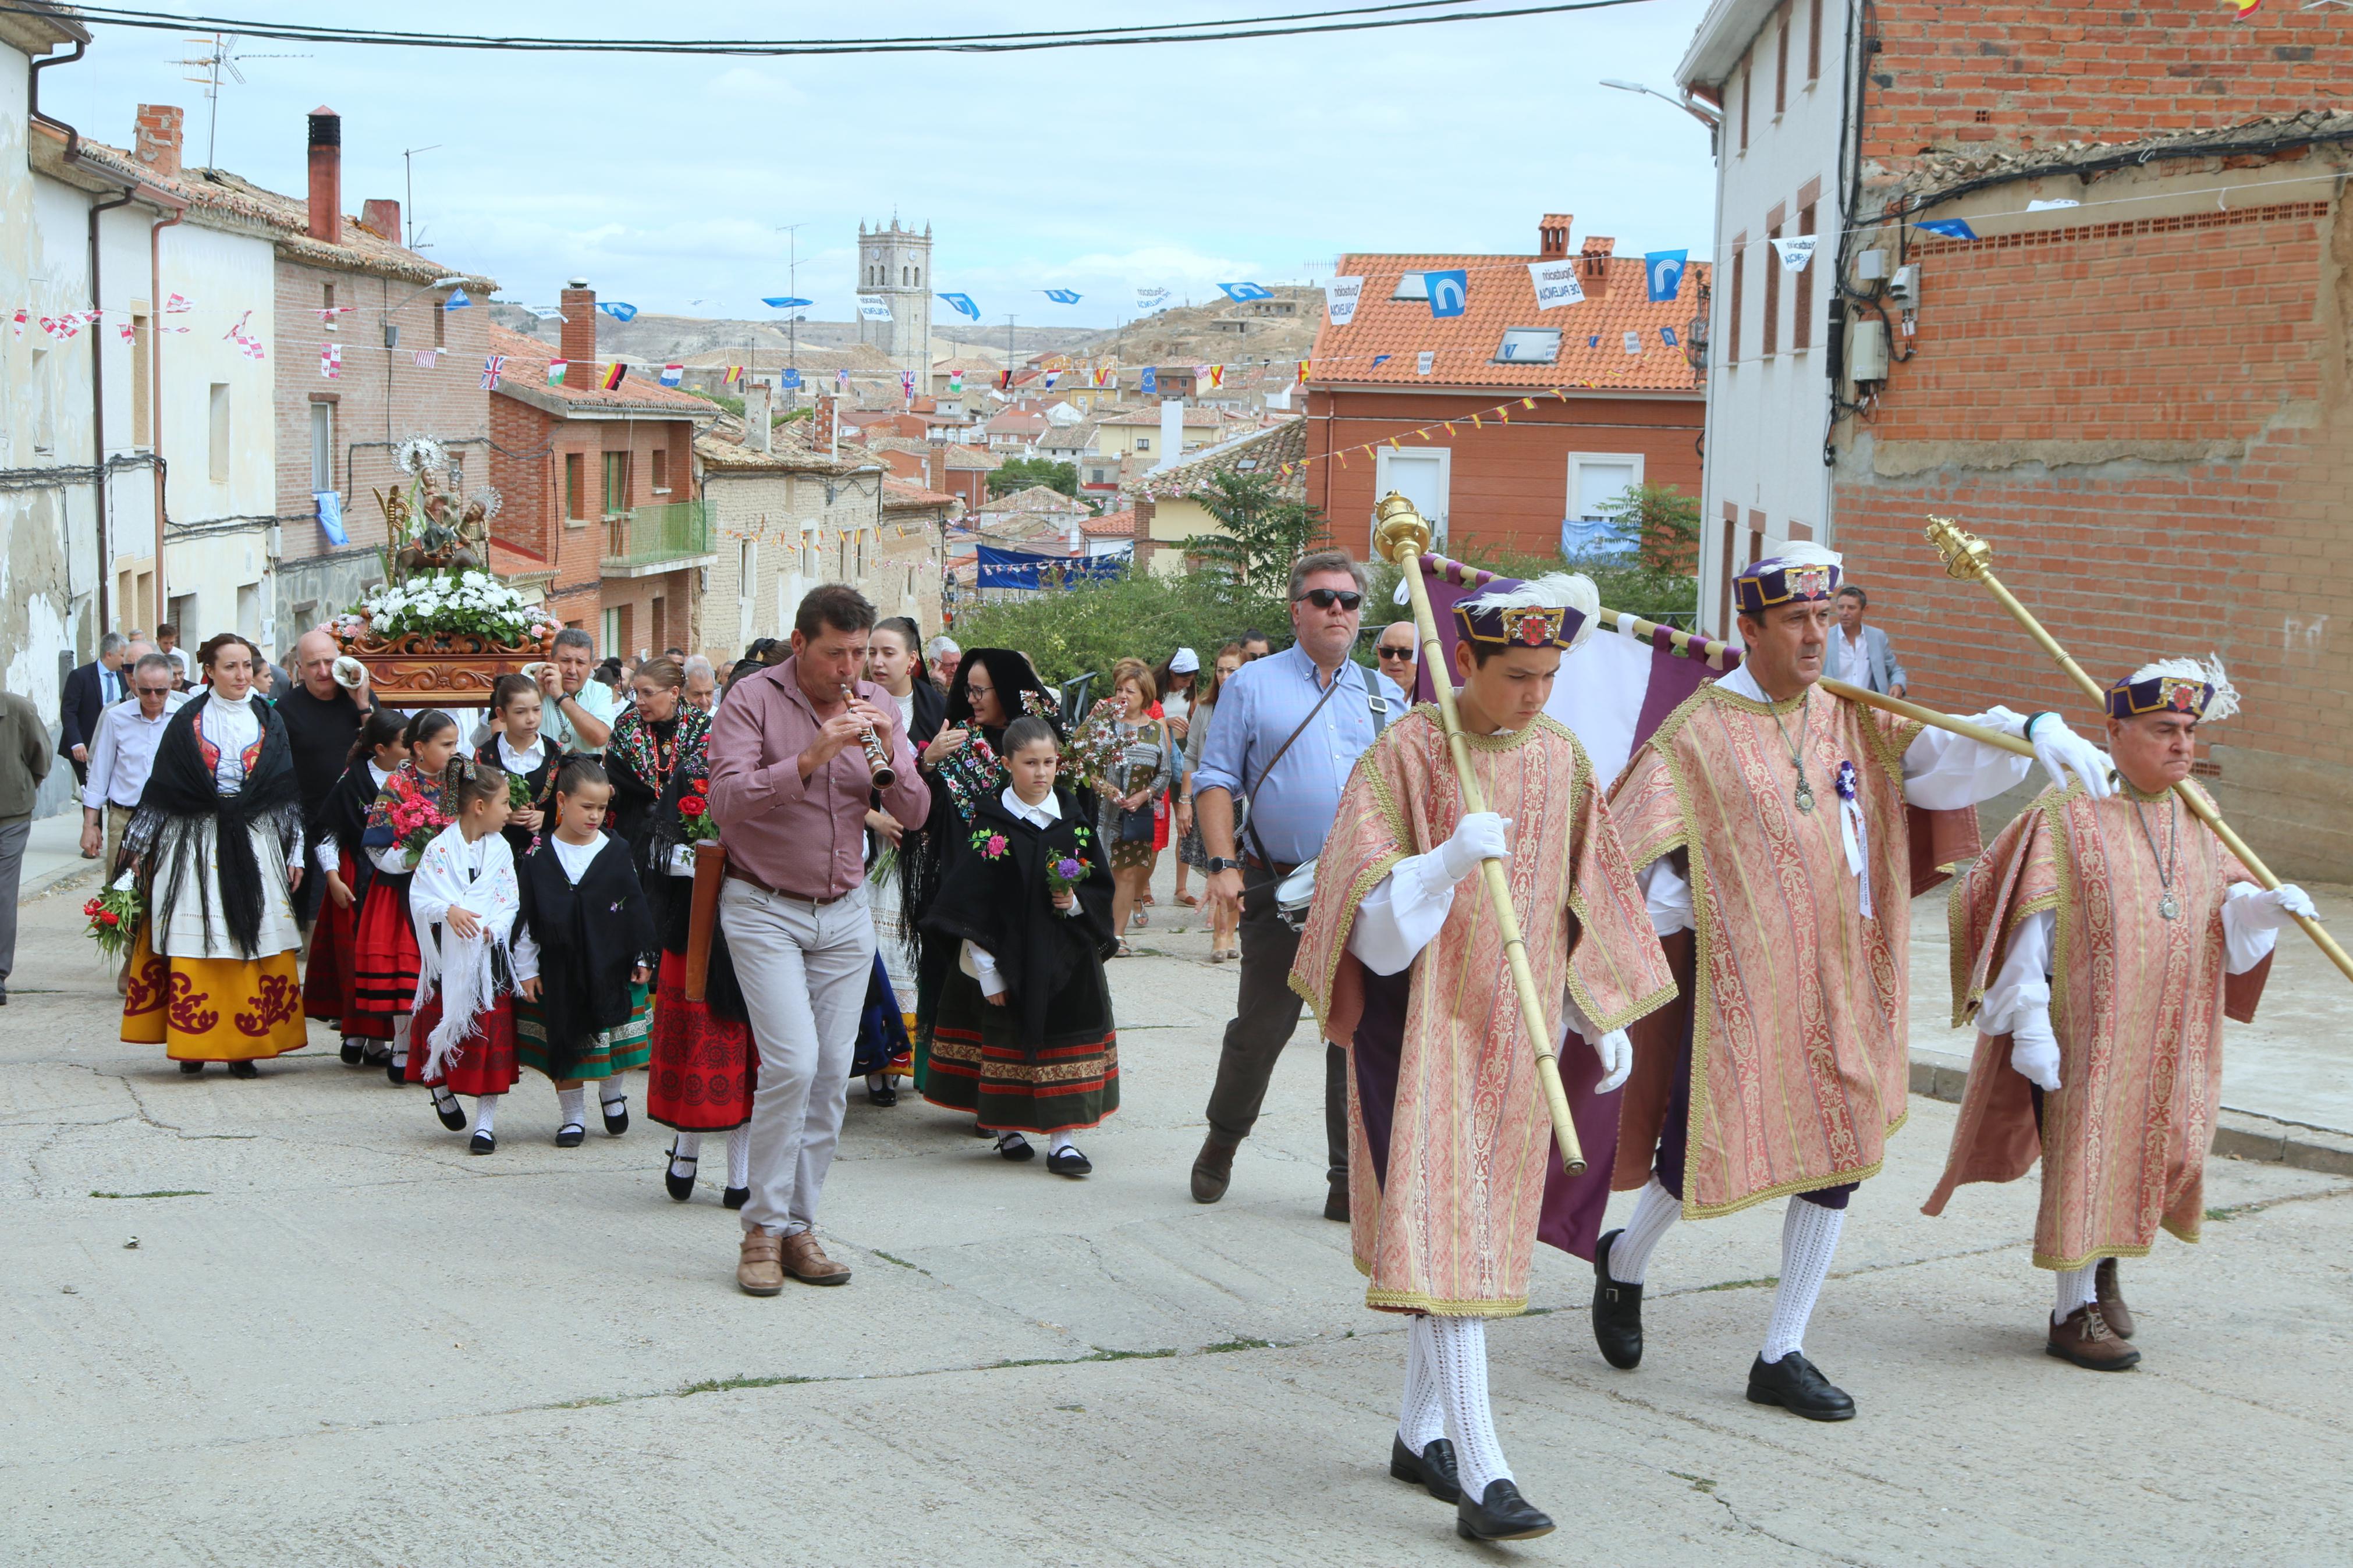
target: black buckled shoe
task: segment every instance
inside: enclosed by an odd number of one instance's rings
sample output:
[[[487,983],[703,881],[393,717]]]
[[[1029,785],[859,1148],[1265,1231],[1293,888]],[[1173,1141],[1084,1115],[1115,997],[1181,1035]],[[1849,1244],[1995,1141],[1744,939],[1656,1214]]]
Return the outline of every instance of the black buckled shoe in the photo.
[[[472,1155],[487,1155],[495,1152],[496,1142],[494,1133],[487,1131],[476,1131],[470,1141],[469,1153]]]
[[[629,1120],[627,1097],[599,1102],[606,1131],[612,1136],[618,1136],[626,1132],[629,1125]]]
[[[1752,1403],[1778,1405],[1806,1419],[1827,1422],[1852,1419],[1855,1414],[1855,1404],[1846,1393],[1830,1383],[1801,1353],[1792,1351],[1777,1363],[1767,1363],[1759,1354],[1750,1370],[1746,1397]]]
[[[356,1067],[363,1064],[363,1044],[359,1039],[346,1036],[342,1042],[340,1055],[343,1064],[348,1067]]]
[[[1067,1145],[1060,1149],[1050,1150],[1045,1163],[1050,1173],[1073,1178],[1087,1176],[1092,1170],[1092,1161],[1074,1145]]]
[[[586,1129],[584,1124],[577,1122],[568,1122],[560,1127],[555,1136],[555,1146],[560,1149],[569,1149],[580,1147],[586,1139]]]
[[[664,1178],[667,1193],[675,1201],[682,1204],[691,1200],[696,1183],[696,1170],[699,1156],[677,1154],[675,1142],[672,1151],[666,1158]],[[687,1168],[681,1175],[676,1167],[682,1163]]]
[[[866,1080],[867,1094],[871,1104],[879,1108],[895,1107],[899,1101],[899,1092],[890,1081],[887,1075],[870,1075]]]
[[[461,1104],[454,1094],[449,1094],[445,1090],[436,1090],[434,1097],[435,1110],[444,1128],[452,1131],[463,1131],[469,1126],[469,1120]]]
[[[230,1077],[240,1079],[256,1079],[260,1076],[256,1062],[250,1059],[241,1059],[229,1063],[227,1070]]]
[[[1423,1487],[1431,1497],[1444,1503],[1457,1503],[1461,1497],[1457,1467],[1451,1444],[1442,1437],[1431,1440],[1418,1457],[1405,1443],[1401,1435],[1394,1435],[1388,1471],[1394,1479]]]
[[[387,1056],[385,1066],[387,1080],[394,1087],[404,1087],[406,1083],[406,1062],[400,1058]]]
[[[741,1210],[748,1202],[749,1187],[730,1187],[723,1189],[723,1206],[730,1210]]]
[[[1642,1284],[1615,1281],[1609,1273],[1608,1264],[1615,1241],[1623,1235],[1623,1230],[1613,1230],[1600,1237],[1594,1259],[1595,1285],[1591,1315],[1596,1342],[1606,1361],[1616,1369],[1631,1370],[1639,1366],[1643,1352],[1641,1316]]]
[[[1549,1533],[1556,1528],[1553,1519],[1526,1500],[1509,1479],[1500,1479],[1489,1483],[1483,1497],[1476,1501],[1465,1494],[1457,1500],[1457,1535],[1467,1540],[1492,1542],[1531,1539]]]

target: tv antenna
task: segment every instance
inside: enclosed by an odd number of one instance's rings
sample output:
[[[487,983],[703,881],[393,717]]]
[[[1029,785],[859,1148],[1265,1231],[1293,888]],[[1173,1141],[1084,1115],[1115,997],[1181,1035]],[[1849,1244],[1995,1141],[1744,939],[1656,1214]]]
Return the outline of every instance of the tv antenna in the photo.
[[[237,85],[247,85],[247,79],[238,67],[241,60],[269,58],[306,58],[311,56],[292,54],[256,54],[237,47],[237,35],[227,32],[187,37],[188,43],[200,51],[174,62],[201,74],[190,74],[183,79],[204,86],[209,105],[206,167],[215,165],[220,91],[224,76]]]

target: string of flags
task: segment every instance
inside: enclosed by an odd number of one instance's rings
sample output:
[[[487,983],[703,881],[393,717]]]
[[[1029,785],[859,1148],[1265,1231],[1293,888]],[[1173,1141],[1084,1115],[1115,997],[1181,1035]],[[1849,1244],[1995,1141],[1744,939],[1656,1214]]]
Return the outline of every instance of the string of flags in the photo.
[[[1306,457],[1278,466],[1277,476],[1285,479],[1316,463],[1335,459],[1344,469],[1351,458],[1376,453],[1382,448],[1402,452],[1401,442],[1430,439],[1440,430],[1450,439],[1457,437],[1461,426],[1481,431],[1492,426],[1510,426],[1514,411],[1535,411],[1539,395],[1548,395],[1563,403],[1569,401],[1568,392],[1564,387],[1555,387],[1506,401],[1495,406],[1429,425],[1411,431],[1381,437],[1319,456]]]
[[[493,354],[486,358],[480,382],[480,390],[495,390],[501,383],[507,362],[507,356]]]

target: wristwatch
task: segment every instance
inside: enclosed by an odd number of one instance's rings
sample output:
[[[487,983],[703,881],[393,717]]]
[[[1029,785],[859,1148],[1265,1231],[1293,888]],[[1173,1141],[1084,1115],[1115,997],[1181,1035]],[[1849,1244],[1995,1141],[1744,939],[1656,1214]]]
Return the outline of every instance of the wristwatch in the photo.
[[[1208,873],[1213,874],[1228,870],[1239,871],[1243,868],[1243,862],[1238,858],[1217,857],[1208,857],[1206,861],[1206,868]]]

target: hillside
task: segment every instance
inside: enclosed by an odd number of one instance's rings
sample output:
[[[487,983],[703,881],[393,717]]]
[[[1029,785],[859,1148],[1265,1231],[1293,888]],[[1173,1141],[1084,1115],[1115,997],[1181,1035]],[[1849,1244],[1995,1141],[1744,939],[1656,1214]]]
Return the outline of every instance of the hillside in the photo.
[[[782,321],[699,318],[648,312],[625,322],[602,315],[597,322],[599,353],[642,363],[683,362],[695,355],[724,350],[783,350],[793,340]],[[948,327],[935,322],[933,331],[935,359],[973,353],[1002,363],[1007,348],[1007,331],[969,323]],[[1018,355],[1072,351],[1092,335],[1081,330],[1018,326],[1012,336]],[[518,305],[491,301],[491,319],[501,325],[552,344],[557,342],[561,322],[536,318]],[[858,342],[858,322],[804,321],[798,326],[797,341],[804,348],[837,348]]]
[[[1314,286],[1276,286],[1271,300],[1240,304],[1223,299],[1199,305],[1172,308],[1130,322],[1121,328],[1094,334],[1067,352],[1125,364],[1296,361],[1307,357],[1324,312],[1324,290]]]

